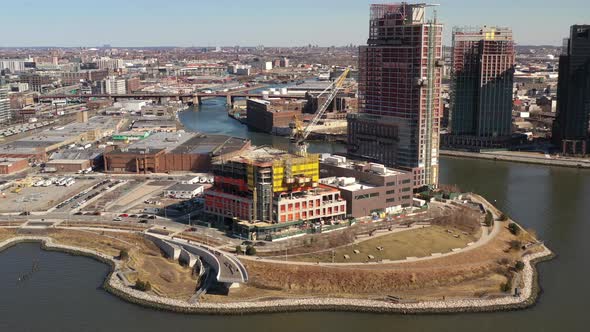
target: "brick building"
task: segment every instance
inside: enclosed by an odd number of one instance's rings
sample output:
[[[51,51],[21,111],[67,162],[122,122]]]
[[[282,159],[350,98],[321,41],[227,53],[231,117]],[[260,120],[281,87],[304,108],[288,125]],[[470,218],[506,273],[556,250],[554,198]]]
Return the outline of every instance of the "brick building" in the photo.
[[[228,158],[240,153],[250,145],[249,140],[221,135],[205,135],[193,133],[178,133],[158,132],[143,140],[137,141],[130,145],[117,148],[104,154],[104,166],[106,172],[119,173],[163,173],[179,171],[186,171],[205,172],[209,170],[212,162],[215,158]]]
[[[280,128],[288,128],[290,123],[294,122],[294,118],[301,114],[305,106],[305,101],[301,100],[292,100],[270,99],[260,100],[262,99],[247,99],[247,124],[250,129],[267,133],[274,133]]]
[[[320,165],[320,174],[322,178],[320,182],[338,189],[347,203],[347,216],[360,217],[367,216],[373,213],[394,213],[411,206],[413,202],[413,180],[412,173],[388,168],[379,164],[347,161],[345,157],[337,156],[324,156]]]

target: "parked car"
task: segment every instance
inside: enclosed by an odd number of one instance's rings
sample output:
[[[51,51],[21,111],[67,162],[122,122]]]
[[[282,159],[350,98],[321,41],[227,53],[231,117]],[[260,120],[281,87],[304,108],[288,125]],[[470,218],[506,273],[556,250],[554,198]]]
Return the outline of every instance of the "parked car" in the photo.
[[[129,217],[129,215],[125,213],[121,214],[120,213],[119,217]]]
[[[122,221],[122,218],[120,217],[116,217],[112,220],[115,221]]]

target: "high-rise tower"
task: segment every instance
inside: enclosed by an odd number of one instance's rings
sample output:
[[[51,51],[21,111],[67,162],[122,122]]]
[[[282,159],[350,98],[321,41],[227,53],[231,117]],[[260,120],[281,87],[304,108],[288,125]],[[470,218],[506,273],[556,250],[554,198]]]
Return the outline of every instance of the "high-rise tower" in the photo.
[[[446,144],[453,146],[472,148],[472,149],[505,147],[509,145],[512,132],[512,108],[515,56],[515,49],[511,29],[496,27],[483,27],[481,28],[454,28],[453,33],[453,55],[452,62],[453,74],[450,117],[451,135],[444,138]]]
[[[3,123],[8,122],[11,118],[10,102],[8,94],[9,90],[9,89],[0,85],[0,123]]]
[[[570,30],[570,38],[565,40],[563,53],[559,59],[559,73],[557,95],[557,114],[553,129],[553,138],[554,142],[564,154],[589,154],[589,130],[590,104],[590,25],[573,25]]]
[[[368,45],[359,48],[359,113],[348,117],[348,153],[352,156],[382,163],[388,166],[411,170],[414,175],[414,188],[438,184],[438,157],[440,126],[440,117],[442,113],[441,90],[442,64],[442,25],[433,20],[426,20],[426,4],[409,4],[404,2],[399,4],[371,4],[371,12]]]

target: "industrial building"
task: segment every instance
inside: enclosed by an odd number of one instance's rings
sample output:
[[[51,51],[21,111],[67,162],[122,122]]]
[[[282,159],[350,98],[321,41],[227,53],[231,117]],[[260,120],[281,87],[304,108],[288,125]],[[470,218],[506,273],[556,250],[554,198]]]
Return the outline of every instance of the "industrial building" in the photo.
[[[85,122],[83,118],[80,122],[74,122],[61,127],[54,127],[33,135],[25,137],[19,139],[8,143],[0,144],[0,157],[10,157],[31,158],[43,161],[47,160],[48,153],[53,152],[63,147],[74,144],[83,142],[90,143],[98,141],[106,137],[110,136],[121,128],[125,122],[122,119],[102,116],[96,116],[89,119]],[[78,114],[83,115],[84,111]]]
[[[348,114],[348,154],[354,157],[381,163],[388,167],[400,168],[413,172],[414,187],[437,186],[438,182],[440,118],[442,114],[441,83],[443,62],[442,57],[442,25],[433,20],[426,20],[426,4],[372,4],[371,9],[368,45],[359,47],[359,114]]]
[[[25,158],[0,158],[0,174],[4,175],[9,174],[11,174],[22,170],[27,168],[29,166],[28,164],[28,160]]]
[[[322,155],[320,166],[321,183],[339,189],[342,198],[346,200],[347,215],[356,218],[373,214],[392,213],[397,213],[413,205],[413,178],[411,173],[385,167],[385,165],[358,161],[351,161],[342,156]]]
[[[573,25],[570,30],[570,35],[565,44],[563,52],[559,59],[559,72],[557,94],[557,115],[553,127],[553,143],[558,146],[563,154],[584,155],[590,153],[590,136],[589,131],[590,109],[590,25]]]
[[[141,118],[134,121],[132,125],[130,130],[134,132],[153,132],[151,133],[160,132],[177,132],[178,123],[174,120],[169,120],[158,118],[151,118]]]
[[[305,106],[305,100],[290,100],[272,99],[247,99],[247,128],[267,133],[272,133],[289,128],[290,123],[293,123],[295,118],[301,114]]]
[[[53,153],[49,156],[49,160],[45,164],[46,167],[54,168],[58,172],[78,172],[89,168],[102,169],[103,165],[102,155],[103,153],[103,149],[88,147],[90,148],[71,147],[73,148],[65,148],[57,152]]]
[[[212,161],[218,158],[225,159],[238,155],[250,146],[250,142],[244,139],[220,135],[209,135],[181,132],[174,133],[160,132],[151,135],[145,139],[134,142],[130,145],[118,147],[111,151],[105,152],[104,157],[105,172],[120,173],[162,173],[182,171],[193,171],[200,172],[209,170]]]
[[[478,150],[484,148],[505,148],[509,146],[512,132],[512,112],[515,57],[515,48],[511,29],[499,27],[481,27],[476,28],[454,28],[453,33],[452,65],[453,71],[450,113],[450,128],[451,134],[443,137],[443,144],[453,147],[473,149]]]
[[[325,118],[330,119],[346,119],[347,113],[354,113],[358,112],[358,98],[352,93],[339,93],[328,106],[325,114]],[[320,106],[326,102],[328,96],[324,95],[320,97],[319,94],[307,93],[306,98],[307,102],[304,109],[305,113],[315,114]]]
[[[258,147],[228,160],[219,160],[213,164],[214,186],[205,192],[205,211],[216,218],[217,223],[227,225],[232,224],[234,231],[241,234],[253,232],[252,225],[261,226],[271,224],[281,224],[286,227],[307,222],[329,222],[346,218],[346,201],[342,199],[337,189],[318,184],[319,178],[319,162],[318,155],[310,155],[303,157],[291,154],[284,151],[268,147]]]

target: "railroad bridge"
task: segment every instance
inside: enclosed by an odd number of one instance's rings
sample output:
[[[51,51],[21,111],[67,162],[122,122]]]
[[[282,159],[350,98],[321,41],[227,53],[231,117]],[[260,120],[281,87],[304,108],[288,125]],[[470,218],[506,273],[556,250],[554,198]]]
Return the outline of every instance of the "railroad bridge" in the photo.
[[[232,92],[215,92],[213,93],[188,93],[184,94],[172,93],[140,93],[118,94],[67,94],[39,95],[35,101],[38,102],[44,100],[67,99],[72,99],[87,100],[93,98],[102,98],[111,99],[115,101],[121,99],[154,100],[161,104],[163,99],[169,99],[179,101],[191,105],[201,105],[203,99],[214,98],[226,98],[226,104],[232,106],[236,98],[263,98],[263,93]],[[291,99],[301,98],[301,96],[284,95],[276,96],[277,97]]]

